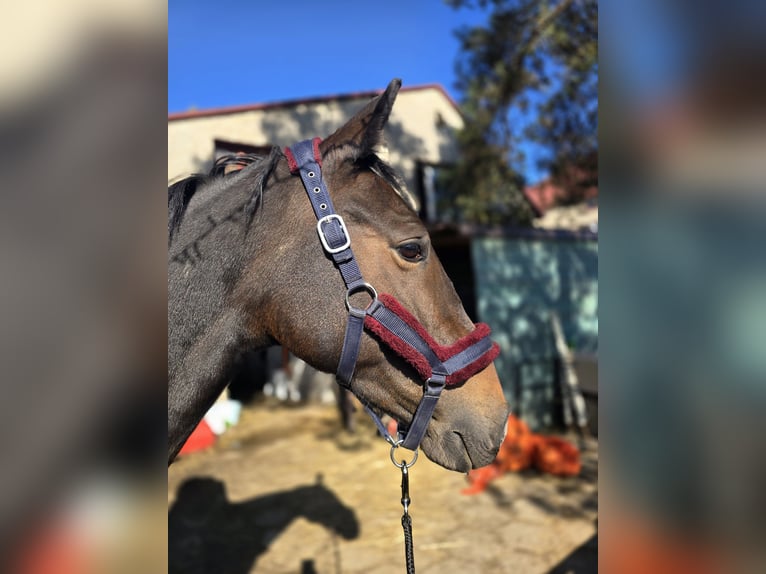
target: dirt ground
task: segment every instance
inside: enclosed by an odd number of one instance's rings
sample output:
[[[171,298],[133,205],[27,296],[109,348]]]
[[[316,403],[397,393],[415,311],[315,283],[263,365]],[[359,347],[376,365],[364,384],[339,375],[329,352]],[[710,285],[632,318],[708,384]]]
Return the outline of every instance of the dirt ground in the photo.
[[[400,471],[390,463],[388,445],[374,434],[374,428],[361,412],[357,434],[342,433],[336,409],[331,406],[294,407],[263,404],[244,409],[239,424],[225,433],[212,449],[180,458],[168,470],[170,572],[231,574],[262,573],[363,573],[368,574],[404,572],[403,535],[401,526]],[[528,472],[504,475],[481,494],[467,497],[459,492],[468,484],[464,475],[442,469],[422,455],[411,470],[410,488],[416,568],[419,573],[597,573],[597,442],[589,439],[583,454],[583,469],[579,477],[564,479]]]

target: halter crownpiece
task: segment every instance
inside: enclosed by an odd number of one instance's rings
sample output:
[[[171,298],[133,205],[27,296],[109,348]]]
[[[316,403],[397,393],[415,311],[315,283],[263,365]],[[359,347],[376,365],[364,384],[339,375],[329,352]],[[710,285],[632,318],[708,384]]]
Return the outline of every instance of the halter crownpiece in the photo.
[[[444,388],[460,385],[489,365],[499,355],[499,347],[489,339],[490,329],[485,323],[476,324],[472,332],[448,346],[439,345],[420,322],[392,295],[384,294],[378,295],[375,289],[364,281],[351,248],[351,239],[343,218],[335,212],[321,172],[320,139],[306,140],[284,150],[291,173],[300,175],[317,219],[317,231],[324,251],[332,259],[339,270],[347,287],[346,304],[349,313],[341,355],[336,374],[339,384],[350,389],[363,332],[365,328],[409,364],[424,381],[424,394],[409,426],[399,423],[399,440],[390,437],[377,414],[366,407],[382,434],[393,445],[416,450],[421,442],[439,398]],[[373,301],[364,309],[354,307],[350,301],[350,295],[367,292]]]

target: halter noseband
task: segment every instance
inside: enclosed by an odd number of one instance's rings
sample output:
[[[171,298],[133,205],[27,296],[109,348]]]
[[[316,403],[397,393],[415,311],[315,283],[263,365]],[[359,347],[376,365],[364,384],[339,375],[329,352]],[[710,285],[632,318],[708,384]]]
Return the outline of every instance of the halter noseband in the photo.
[[[364,281],[351,248],[351,240],[343,218],[335,211],[321,172],[320,138],[304,141],[284,150],[291,172],[300,175],[317,219],[317,231],[324,251],[332,259],[339,270],[347,287],[346,304],[349,313],[341,355],[336,374],[339,383],[349,389],[357,360],[363,331],[367,329],[414,368],[424,381],[424,394],[408,428],[399,423],[399,441],[390,437],[377,414],[365,407],[384,437],[393,444],[415,451],[424,436],[437,402],[444,388],[459,385],[489,365],[499,355],[499,347],[489,339],[490,329],[486,324],[478,323],[472,332],[448,346],[439,345],[417,319],[403,307],[395,297],[387,294],[378,295],[374,288]],[[373,300],[366,309],[353,307],[349,296],[366,291]]]

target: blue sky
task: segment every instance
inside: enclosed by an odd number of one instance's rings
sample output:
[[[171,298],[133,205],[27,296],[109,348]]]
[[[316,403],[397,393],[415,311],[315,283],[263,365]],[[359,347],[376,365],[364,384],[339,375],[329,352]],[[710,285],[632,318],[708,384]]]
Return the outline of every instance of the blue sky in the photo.
[[[462,26],[486,22],[486,13],[473,9],[454,10],[439,0],[384,0],[370,1],[328,0],[322,1],[168,0],[168,111],[172,112],[353,92],[384,88],[393,77],[401,77],[405,86],[439,82],[457,102],[461,98],[455,87],[455,62],[459,47],[454,31]],[[531,182],[541,178],[534,165],[534,150],[528,149],[527,175]]]
[[[439,0],[340,1],[310,2],[306,0],[274,1],[219,0],[215,1],[169,0],[169,78],[168,111],[173,112],[187,110],[192,106],[205,108],[383,88],[394,77],[401,77],[406,85],[441,83],[456,100],[458,95],[454,88],[454,65],[459,45],[452,31],[463,25],[484,22],[485,16],[477,10],[454,10]]]

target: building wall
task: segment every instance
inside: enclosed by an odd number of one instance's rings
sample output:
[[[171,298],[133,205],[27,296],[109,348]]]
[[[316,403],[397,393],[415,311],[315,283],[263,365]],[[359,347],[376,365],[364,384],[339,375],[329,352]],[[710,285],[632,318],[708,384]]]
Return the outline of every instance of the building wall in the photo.
[[[514,412],[534,428],[550,427],[557,423],[555,409],[558,392],[557,356],[550,315],[555,312],[559,317],[567,344],[576,353],[594,357],[598,348],[598,244],[595,239],[514,237],[480,237],[472,239],[472,246],[478,318],[492,327],[493,339],[501,346],[501,354],[495,362],[504,390]]]
[[[212,163],[214,153],[213,140],[218,139],[253,145],[276,145],[283,147],[314,136],[326,137],[342,125],[364,106],[369,99],[363,97],[345,100],[331,100],[285,107],[272,106],[261,109],[201,117],[174,119],[168,122],[168,179],[173,180],[195,172],[206,171]],[[462,119],[454,105],[440,90],[430,87],[400,90],[386,130],[389,147],[389,160],[404,176],[407,184],[414,192],[416,160],[434,163],[455,161],[454,130],[462,127]]]

